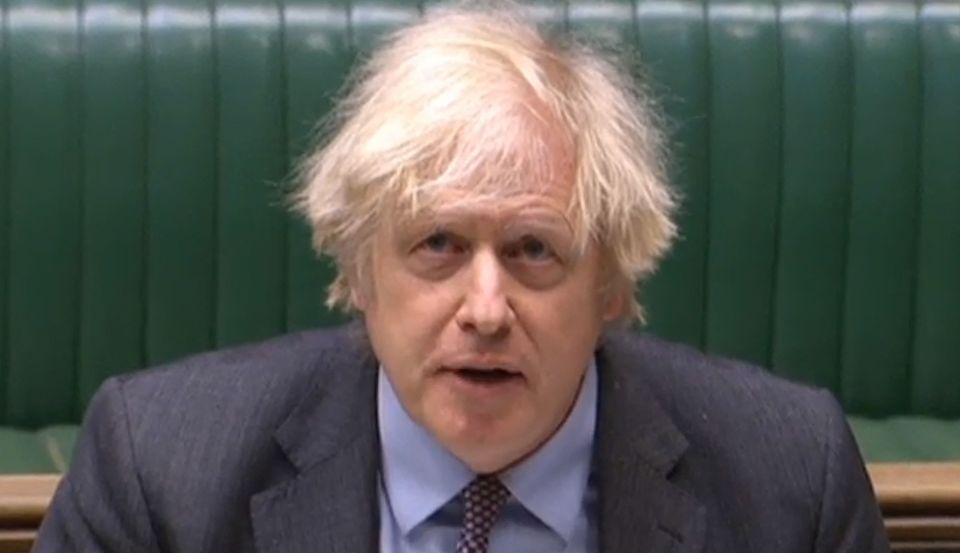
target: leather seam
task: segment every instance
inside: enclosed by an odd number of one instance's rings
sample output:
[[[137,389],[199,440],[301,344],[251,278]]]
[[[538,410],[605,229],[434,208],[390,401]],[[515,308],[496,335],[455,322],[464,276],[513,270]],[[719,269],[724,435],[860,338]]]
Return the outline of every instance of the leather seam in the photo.
[[[48,434],[44,433],[40,437],[44,447],[47,451],[48,455],[56,470],[61,474],[66,472],[68,463],[66,462],[66,458],[62,450],[56,440]]]

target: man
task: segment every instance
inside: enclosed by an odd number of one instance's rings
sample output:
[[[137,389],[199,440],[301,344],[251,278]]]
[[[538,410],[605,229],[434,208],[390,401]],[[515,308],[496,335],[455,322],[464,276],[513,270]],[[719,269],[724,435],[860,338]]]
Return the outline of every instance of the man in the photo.
[[[330,289],[329,302],[359,312],[358,322],[340,330],[308,332],[193,359],[105,383],[90,407],[71,470],[62,483],[40,533],[37,551],[120,552],[509,552],[880,552],[888,549],[875,499],[841,409],[829,394],[780,380],[758,369],[630,333],[624,327],[639,314],[633,286],[651,272],[674,236],[672,196],[664,180],[660,142],[648,107],[619,71],[583,46],[555,44],[509,14],[451,10],[400,31],[367,63],[342,107],[339,131],[307,161],[298,205],[312,223],[317,249],[334,257],[341,273]]]

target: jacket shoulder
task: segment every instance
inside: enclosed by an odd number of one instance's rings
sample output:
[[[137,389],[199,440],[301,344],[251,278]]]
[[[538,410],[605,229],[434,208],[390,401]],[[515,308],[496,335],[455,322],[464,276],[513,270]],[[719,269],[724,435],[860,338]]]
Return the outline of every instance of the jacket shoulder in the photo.
[[[145,485],[169,486],[190,467],[189,474],[204,475],[219,474],[218,481],[263,477],[283,458],[274,441],[273,433],[301,403],[309,400],[324,401],[326,388],[333,386],[366,363],[367,349],[357,324],[334,329],[305,331],[260,342],[197,355],[165,365],[117,377],[105,383],[98,395],[109,393],[126,427]]]
[[[618,369],[636,373],[630,376],[640,378],[673,417],[693,424],[711,417],[732,417],[740,425],[743,418],[753,415],[775,415],[774,411],[787,414],[794,410],[798,416],[820,418],[825,404],[833,401],[828,391],[785,378],[757,365],[720,356],[706,354],[686,345],[669,342],[646,334],[621,331],[608,336],[604,347]],[[761,416],[750,420],[775,422],[777,417]]]
[[[322,385],[327,378],[335,378],[335,363],[329,362],[331,358],[354,355],[359,358],[364,355],[362,337],[354,324],[341,327],[297,332],[257,342],[194,355],[179,360],[113,378],[127,403],[137,407],[131,411],[131,422],[145,423],[153,419],[162,419],[165,425],[171,425],[171,417],[180,412],[185,417],[208,413],[212,415],[239,415],[243,412],[261,411],[260,416],[267,414],[271,407],[282,408],[299,401],[309,386]]]
[[[688,443],[685,459],[687,468],[700,485],[720,486],[727,482],[730,494],[767,493],[806,498],[811,502],[822,483],[825,462],[837,436],[849,434],[842,409],[829,392],[783,378],[755,365],[702,353],[690,347],[671,343],[645,335],[623,333],[611,338],[607,345],[612,369],[625,378],[637,379]],[[860,457],[851,438],[842,446],[844,456]],[[760,481],[767,482],[766,488],[755,485]],[[810,512],[817,510],[811,503]]]
[[[695,349],[647,336],[623,332],[610,336],[603,351],[617,378],[637,379],[687,441],[685,453],[671,475],[675,482],[706,505],[711,540],[733,544],[729,550],[747,550],[746,543],[766,543],[781,551],[785,535],[798,550],[835,551],[888,551],[882,520],[860,454],[841,407],[829,391],[788,380],[756,365],[701,353]],[[755,524],[760,516],[772,524]]]

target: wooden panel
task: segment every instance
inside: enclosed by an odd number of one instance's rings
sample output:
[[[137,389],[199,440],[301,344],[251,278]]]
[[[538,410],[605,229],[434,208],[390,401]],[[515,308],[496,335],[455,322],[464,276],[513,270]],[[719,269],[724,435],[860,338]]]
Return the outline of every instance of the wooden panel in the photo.
[[[954,516],[939,516],[937,517],[893,517],[885,520],[885,525],[892,541],[943,540],[960,540],[960,517]]]
[[[0,477],[0,528],[29,528],[38,524],[45,513],[54,492],[60,479],[60,475],[8,475]]]
[[[36,537],[36,529],[39,525],[60,479],[59,475],[0,475],[0,553],[28,553]]]
[[[960,514],[960,463],[896,463],[884,464],[868,464],[868,469],[881,508],[886,515],[908,512],[915,513]]]
[[[896,542],[892,543],[892,551],[900,553],[955,553],[960,552],[960,542]]]
[[[6,530],[0,529],[0,553],[28,553],[35,539],[36,532],[32,530]]]

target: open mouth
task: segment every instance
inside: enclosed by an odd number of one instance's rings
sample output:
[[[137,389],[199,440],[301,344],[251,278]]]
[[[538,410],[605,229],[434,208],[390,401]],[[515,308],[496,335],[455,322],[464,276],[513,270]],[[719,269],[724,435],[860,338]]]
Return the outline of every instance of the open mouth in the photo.
[[[489,385],[493,385],[511,382],[523,378],[521,374],[516,372],[512,372],[505,369],[495,368],[487,368],[481,369],[465,367],[466,368],[453,369],[453,373],[461,379],[476,384]]]

